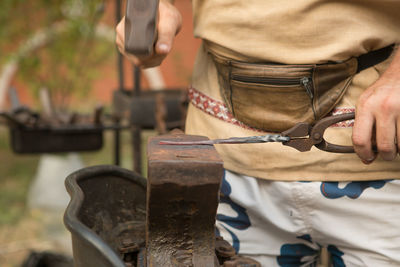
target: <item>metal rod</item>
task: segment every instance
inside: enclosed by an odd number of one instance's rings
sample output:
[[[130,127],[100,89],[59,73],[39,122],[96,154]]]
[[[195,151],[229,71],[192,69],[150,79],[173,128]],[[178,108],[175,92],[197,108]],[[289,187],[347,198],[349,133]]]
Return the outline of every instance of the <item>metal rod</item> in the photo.
[[[142,163],[142,158],[141,139],[141,130],[140,126],[134,125],[132,125],[131,130],[132,149],[133,155],[133,170],[139,174],[143,173],[142,172],[142,167],[141,169]]]
[[[124,90],[124,76],[123,59],[121,53],[116,48],[117,52],[117,62],[118,76],[119,86],[118,90]],[[120,131],[119,129],[115,129],[114,134],[114,164],[116,165],[120,165]],[[121,0],[117,0],[116,3],[115,11],[116,24],[120,23],[121,17]],[[120,118],[115,118],[115,124],[118,126],[120,122]]]
[[[131,132],[132,141],[133,159],[133,170],[140,174],[142,173],[141,169],[142,161],[141,136],[141,127],[137,125],[132,125]],[[133,75],[134,81],[133,96],[139,96],[141,93],[141,71],[139,67],[137,66],[132,65],[133,67]],[[131,114],[131,116],[133,115],[134,116],[136,114]]]
[[[139,67],[133,65],[134,69],[134,74],[133,72],[134,78],[134,92],[133,92],[135,96],[136,96],[140,95],[141,89],[141,71]]]
[[[120,131],[117,127],[114,131],[114,165],[120,166]],[[119,126],[120,122],[120,119],[116,117],[114,122],[116,126]]]
[[[124,73],[123,58],[121,53],[120,53],[117,48],[117,58],[118,74],[119,86],[119,90],[124,90]],[[117,0],[116,3],[116,14],[115,12],[116,18],[116,24],[118,24],[121,20],[121,0]]]

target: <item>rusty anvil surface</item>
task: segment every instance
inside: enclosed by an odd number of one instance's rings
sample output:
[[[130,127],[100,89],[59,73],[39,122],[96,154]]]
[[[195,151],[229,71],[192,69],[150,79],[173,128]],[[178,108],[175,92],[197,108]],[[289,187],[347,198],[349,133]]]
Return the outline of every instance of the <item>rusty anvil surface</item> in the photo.
[[[207,138],[198,136],[191,136],[180,134],[155,137],[149,140],[148,149],[148,169],[147,202],[146,249],[147,266],[219,266],[215,253],[215,221],[220,183],[223,175],[223,163],[213,146],[177,146],[159,145],[160,140],[180,140],[184,141],[207,140]]]

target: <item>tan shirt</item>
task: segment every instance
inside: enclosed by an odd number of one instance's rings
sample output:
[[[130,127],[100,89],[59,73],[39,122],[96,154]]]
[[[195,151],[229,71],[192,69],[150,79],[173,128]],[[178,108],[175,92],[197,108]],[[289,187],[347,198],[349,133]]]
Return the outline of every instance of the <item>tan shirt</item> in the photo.
[[[209,48],[215,52],[235,59],[257,62],[269,61],[294,64],[321,63],[330,60],[342,60],[365,53],[370,50],[378,49],[392,43],[400,43],[400,1],[377,0],[373,1],[361,0],[357,1],[289,0],[276,1],[272,0],[193,0],[195,31],[196,36],[205,39]],[[216,145],[217,149],[223,159],[226,168],[246,175],[275,180],[322,180],[326,181],[365,180],[400,178],[400,157],[391,163],[379,159],[371,165],[364,165],[355,154],[338,154],[323,152],[315,148],[308,152],[300,152],[278,143],[244,145]],[[218,119],[190,104],[186,131],[190,134],[206,135],[210,138],[225,138],[235,136],[243,136],[260,135],[261,133]],[[216,69],[212,60],[203,47],[199,51],[193,76],[193,87],[206,96],[217,101],[222,101],[219,91]],[[354,108],[358,98],[367,87],[377,80],[388,64],[390,60],[363,71],[355,76],[347,92],[337,107]],[[351,144],[351,128],[330,128],[324,137],[332,143]]]
[[[219,46],[214,48],[219,52],[237,59],[245,59],[249,61],[265,61],[292,64],[323,63],[330,60],[339,61],[399,42],[400,38],[400,1],[396,0],[256,0],[193,0],[194,26],[194,35]]]

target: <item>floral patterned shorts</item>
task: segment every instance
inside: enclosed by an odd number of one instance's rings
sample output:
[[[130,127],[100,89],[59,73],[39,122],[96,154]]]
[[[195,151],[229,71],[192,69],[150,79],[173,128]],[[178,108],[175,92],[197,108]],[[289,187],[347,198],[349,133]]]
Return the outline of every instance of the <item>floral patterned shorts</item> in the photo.
[[[371,266],[375,267],[400,266],[400,180],[388,180],[345,182],[284,182],[259,179],[225,171],[221,192],[220,203],[217,214],[217,234],[222,235],[224,239],[230,242],[239,254],[248,256],[268,267],[273,266],[293,267],[298,266],[316,266],[321,249],[325,247],[330,252],[332,266],[336,267],[349,266]]]

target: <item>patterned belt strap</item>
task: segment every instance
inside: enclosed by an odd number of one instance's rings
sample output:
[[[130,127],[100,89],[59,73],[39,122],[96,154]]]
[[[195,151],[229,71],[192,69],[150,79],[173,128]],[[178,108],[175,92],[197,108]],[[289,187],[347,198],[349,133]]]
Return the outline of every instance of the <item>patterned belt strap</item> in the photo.
[[[236,119],[229,111],[226,105],[222,101],[216,100],[208,96],[192,87],[187,90],[189,90],[189,99],[192,105],[209,115],[228,123],[233,124],[246,129],[251,130],[258,132],[263,132],[263,131],[251,127]],[[340,114],[354,112],[356,108],[352,108],[336,108],[328,115],[338,115]],[[346,128],[353,127],[354,123],[354,120],[350,120],[348,121],[340,122],[333,125],[330,127],[341,128]]]

